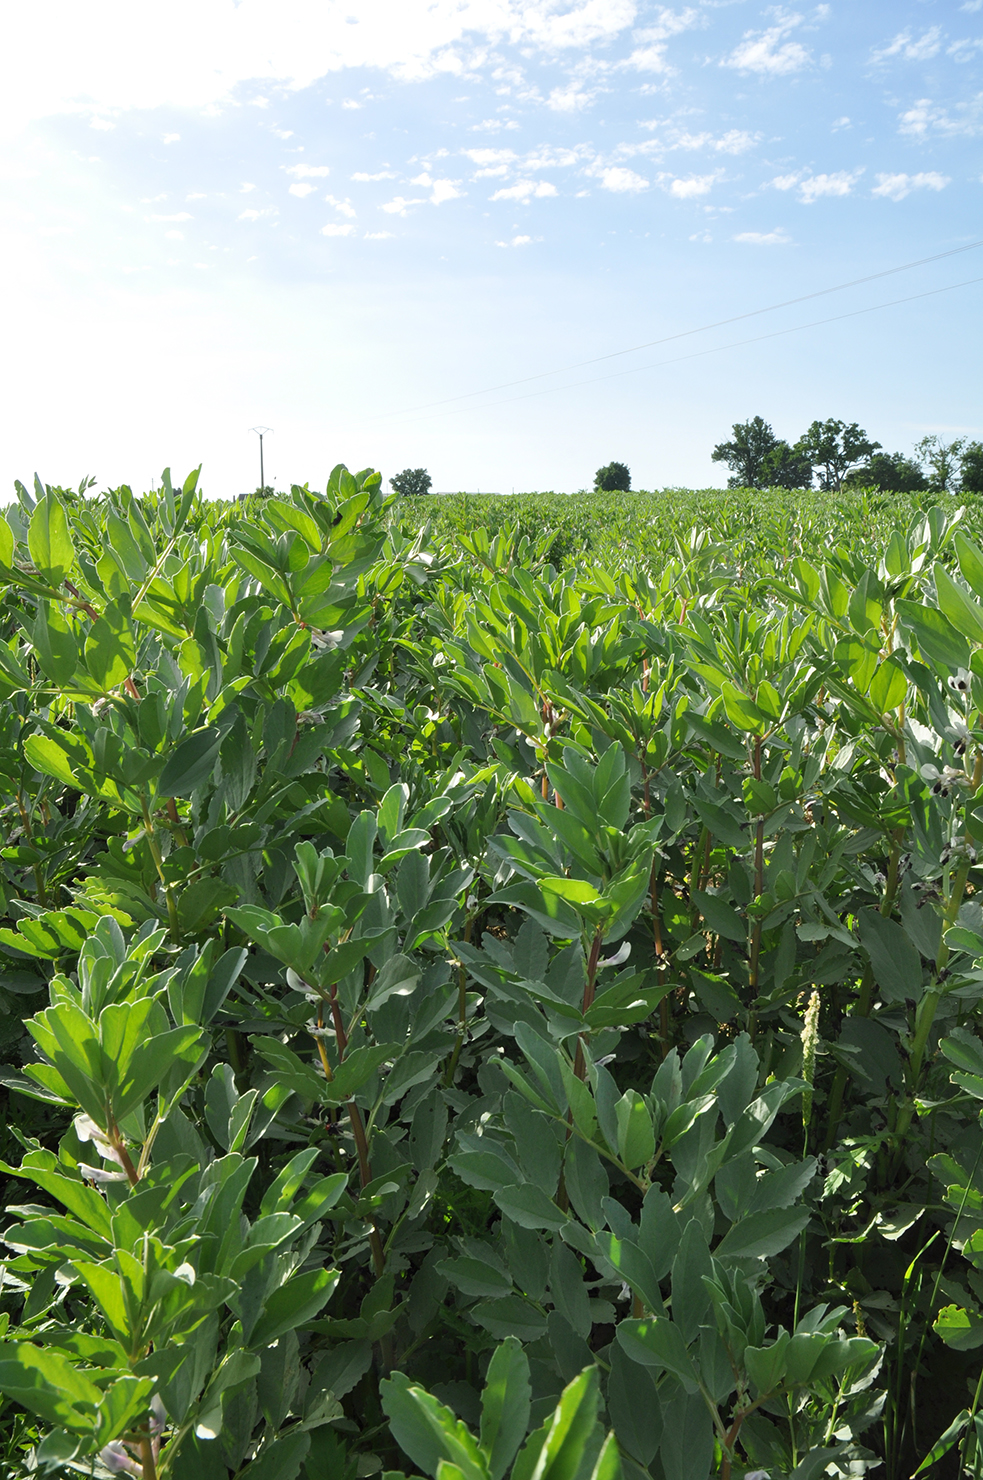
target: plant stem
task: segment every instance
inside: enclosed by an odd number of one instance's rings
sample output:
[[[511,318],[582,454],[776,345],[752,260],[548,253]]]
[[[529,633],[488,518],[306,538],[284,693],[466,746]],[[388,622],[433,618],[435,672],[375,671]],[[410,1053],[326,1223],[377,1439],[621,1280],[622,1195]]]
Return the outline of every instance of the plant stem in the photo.
[[[157,1473],[151,1438],[147,1437],[141,1440],[140,1446],[143,1480],[157,1480]]]
[[[146,795],[141,797],[142,810],[145,833],[165,897],[171,934],[175,942],[180,942],[180,929],[176,905],[171,888],[166,881],[163,869],[163,858],[155,836],[153,821],[150,816]]]
[[[593,1003],[598,965],[603,935],[603,925],[598,925],[595,932],[588,959],[587,974],[582,1003],[582,1011],[585,1016]],[[586,1073],[586,1063],[583,1045],[583,1037],[579,1035],[574,1067],[574,1073],[579,1080],[584,1080]]]

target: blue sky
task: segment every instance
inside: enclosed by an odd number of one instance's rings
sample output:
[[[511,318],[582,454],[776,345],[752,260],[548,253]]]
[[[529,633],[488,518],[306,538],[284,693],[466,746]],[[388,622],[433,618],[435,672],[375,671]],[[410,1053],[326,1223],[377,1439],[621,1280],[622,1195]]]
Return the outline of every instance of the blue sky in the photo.
[[[1,488],[38,470],[47,481],[149,484],[167,463],[178,473],[203,460],[205,490],[227,496],[258,482],[255,423],[268,425],[267,480],[323,483],[332,465],[429,468],[437,489],[578,489],[612,458],[629,463],[636,487],[721,485],[727,473],[709,455],[734,422],[759,413],[792,440],[817,416],[856,420],[889,449],[907,450],[924,433],[983,436],[979,359],[983,247],[715,329],[704,327],[964,246],[983,236],[983,0],[864,0],[788,8],[725,0],[670,6],[623,0],[176,0],[164,8],[122,0],[38,0],[16,19],[15,62],[0,107],[0,257],[5,267]]]

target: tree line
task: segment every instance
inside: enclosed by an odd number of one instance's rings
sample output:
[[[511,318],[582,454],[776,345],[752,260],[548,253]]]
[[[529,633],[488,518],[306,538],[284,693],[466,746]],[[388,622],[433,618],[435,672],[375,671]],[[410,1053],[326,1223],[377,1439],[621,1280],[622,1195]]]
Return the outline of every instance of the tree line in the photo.
[[[812,487],[816,479],[820,489],[838,491],[846,487],[873,487],[888,491],[983,492],[983,442],[960,438],[947,442],[937,435],[927,435],[914,445],[913,456],[883,450],[856,422],[848,424],[838,419],[816,420],[794,444],[776,436],[772,427],[760,415],[732,426],[732,438],[713,447],[712,461],[725,463],[731,472],[727,487],[804,489]]]

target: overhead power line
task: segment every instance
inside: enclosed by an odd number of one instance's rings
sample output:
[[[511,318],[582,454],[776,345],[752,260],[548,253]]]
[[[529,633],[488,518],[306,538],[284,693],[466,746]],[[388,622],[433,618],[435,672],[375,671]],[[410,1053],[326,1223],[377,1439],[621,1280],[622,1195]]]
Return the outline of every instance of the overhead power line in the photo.
[[[395,412],[382,413],[379,419],[431,410],[558,375],[567,373],[612,359],[669,343],[799,304],[821,297],[939,261],[983,246],[983,238],[956,248],[903,264],[836,285],[733,316],[660,338],[555,369],[477,390]],[[746,340],[739,343],[752,343],[756,340]],[[830,319],[815,322],[832,322],[836,320]],[[898,303],[910,301],[902,298]],[[677,361],[667,361],[659,363],[674,363]],[[593,383],[584,381],[576,384]]]
[[[815,327],[844,320],[937,295],[983,282],[983,276],[917,294],[799,325],[723,345],[717,346],[647,365],[637,366],[584,380],[530,392],[496,402],[485,403],[479,410],[490,409],[522,400],[555,393],[678,363],[695,358],[702,357],[792,334]],[[468,409],[457,406],[457,410]]]

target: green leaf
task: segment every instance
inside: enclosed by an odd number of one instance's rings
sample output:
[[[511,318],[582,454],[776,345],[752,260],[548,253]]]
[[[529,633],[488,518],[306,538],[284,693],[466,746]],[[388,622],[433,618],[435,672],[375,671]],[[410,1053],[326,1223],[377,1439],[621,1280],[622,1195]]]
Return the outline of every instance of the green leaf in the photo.
[[[767,732],[773,722],[753,702],[730,682],[726,680],[721,684],[721,692],[727,717],[732,725],[743,732],[761,736]]]
[[[487,905],[506,905],[524,910],[553,937],[569,940],[579,938],[582,928],[581,917],[570,904],[554,891],[547,893],[533,882],[524,880],[512,883],[489,897]]]
[[[885,714],[901,705],[906,698],[908,687],[907,679],[898,661],[893,656],[878,665],[869,689],[869,697],[879,714]]]
[[[78,664],[78,646],[73,628],[58,607],[39,600],[37,614],[31,633],[35,654],[39,665],[47,677],[60,687],[67,687],[74,678]]]
[[[340,1277],[340,1271],[321,1269],[293,1276],[269,1297],[262,1315],[250,1333],[247,1345],[254,1350],[269,1346],[281,1336],[314,1318],[328,1300]]]
[[[395,1372],[390,1379],[380,1383],[380,1395],[383,1409],[387,1415],[394,1438],[410,1459],[429,1475],[436,1477],[441,1460],[457,1466],[467,1480],[490,1480],[487,1461],[466,1425],[432,1395],[410,1381],[403,1373]]]
[[[599,1401],[599,1384],[597,1367],[589,1367],[564,1389],[551,1420],[545,1425],[546,1435],[536,1466],[536,1480],[576,1480],[585,1450],[595,1431]]]
[[[592,1472],[591,1480],[622,1480],[622,1469],[619,1449],[617,1440],[613,1431],[608,1433]]]
[[[953,547],[957,556],[961,574],[978,598],[983,599],[983,552],[959,530],[956,530],[953,537]]]
[[[48,1423],[82,1434],[91,1433],[95,1430],[101,1394],[98,1388],[61,1353],[49,1347],[36,1347],[27,1342],[15,1343],[0,1343],[0,1392],[37,1414]]]
[[[460,1257],[441,1261],[435,1267],[437,1272],[452,1283],[466,1295],[480,1299],[503,1297],[512,1293],[513,1281],[496,1266],[476,1258]]]
[[[920,955],[900,925],[883,917],[878,910],[866,909],[859,913],[859,930],[861,942],[869,955],[874,974],[886,1002],[919,1001],[923,991],[923,971]]]
[[[654,1157],[656,1144],[654,1125],[648,1108],[638,1091],[629,1088],[614,1106],[618,1128],[618,1153],[626,1167],[631,1170],[648,1163]]]
[[[714,1257],[718,1260],[771,1257],[785,1249],[808,1223],[810,1213],[808,1208],[793,1207],[753,1213],[735,1223],[714,1250]]]
[[[919,605],[906,601],[897,601],[897,609],[905,625],[914,632],[920,651],[927,660],[954,672],[961,668],[968,668],[970,657],[970,649],[965,639],[938,609],[927,605]]]
[[[491,1480],[501,1480],[512,1461],[525,1435],[529,1419],[531,1396],[529,1361],[516,1338],[508,1338],[497,1347],[489,1364],[482,1400],[480,1431],[480,1444],[487,1457]]]
[[[522,1185],[498,1187],[493,1193],[494,1200],[507,1217],[524,1228],[558,1230],[562,1228],[568,1220],[548,1195],[537,1186],[527,1183]]]
[[[309,1452],[311,1441],[311,1434],[295,1430],[277,1438],[270,1444],[262,1448],[249,1465],[249,1480],[295,1480]]]
[[[698,1379],[696,1369],[689,1355],[686,1343],[677,1325],[665,1317],[621,1320],[616,1329],[617,1339],[629,1357],[638,1363],[668,1372],[682,1384],[687,1393],[698,1392]]]
[[[398,1044],[382,1044],[358,1048],[349,1054],[335,1072],[333,1079],[323,1087],[321,1096],[326,1103],[339,1104],[350,1098],[367,1083],[385,1061],[398,1056]]]
[[[692,890],[691,899],[703,916],[710,931],[727,939],[742,943],[746,942],[748,933],[746,924],[731,905],[717,896],[701,890]]]
[[[31,734],[25,741],[24,750],[29,763],[44,774],[51,776],[65,785],[78,790],[91,791],[91,784],[85,776],[75,770],[64,748],[47,735]]]
[[[157,792],[160,797],[188,796],[208,779],[212,772],[217,758],[222,736],[216,727],[207,727],[194,733],[181,743],[167,761],[158,780]]]
[[[939,607],[944,615],[956,630],[975,643],[983,643],[983,609],[948,573],[941,564],[935,564],[933,571]]]
[[[59,587],[74,564],[74,550],[66,512],[56,495],[50,490],[37,504],[31,518],[28,530],[28,549],[35,567],[54,587]]]
[[[955,1418],[940,1437],[913,1473],[912,1480],[921,1475],[939,1461],[954,1445],[969,1425],[971,1417],[969,1410],[964,1409]]]
[[[131,624],[114,604],[110,603],[101,617],[93,623],[86,638],[84,652],[86,667],[90,676],[104,694],[123,684],[133,670],[136,661],[135,646]]]
[[[778,1334],[777,1338],[766,1347],[755,1347],[749,1346],[745,1348],[744,1361],[748,1374],[761,1395],[771,1393],[780,1383],[785,1371],[784,1353],[790,1339],[788,1332],[783,1330]]]
[[[940,1310],[933,1325],[933,1329],[949,1347],[961,1351],[976,1349],[983,1345],[983,1318],[976,1312],[950,1304]]]
[[[518,1295],[511,1295],[499,1299],[483,1301],[471,1308],[470,1316],[499,1341],[513,1336],[524,1342],[533,1342],[544,1336],[547,1330],[547,1319],[534,1304]]]

